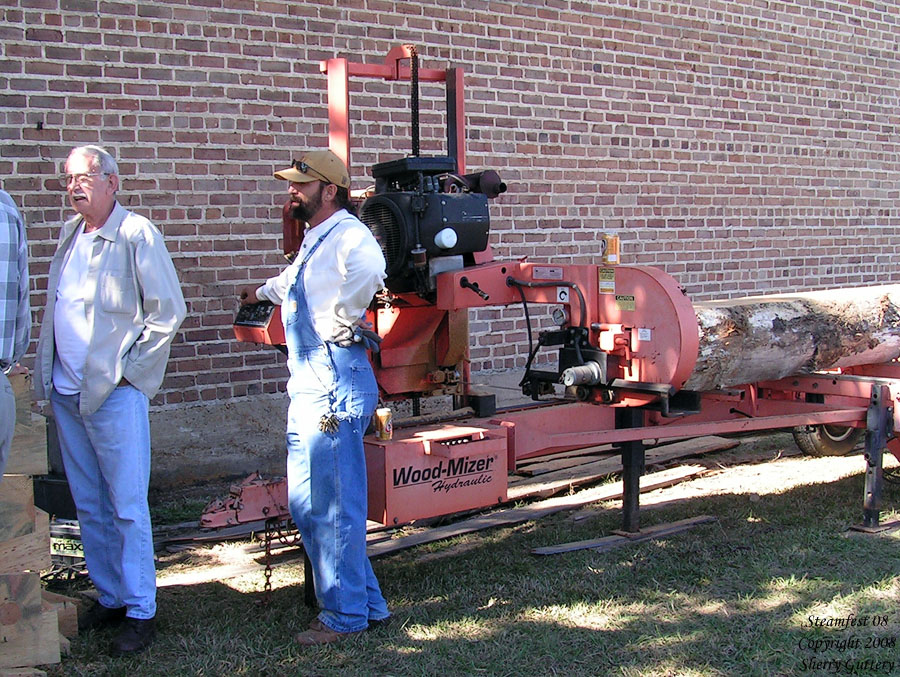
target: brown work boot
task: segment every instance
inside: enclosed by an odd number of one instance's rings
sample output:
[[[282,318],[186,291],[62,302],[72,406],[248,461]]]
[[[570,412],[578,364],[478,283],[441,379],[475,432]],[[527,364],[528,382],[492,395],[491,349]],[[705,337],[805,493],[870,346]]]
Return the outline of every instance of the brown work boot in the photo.
[[[295,641],[302,646],[315,646],[334,643],[352,637],[360,635],[365,631],[343,632],[339,632],[329,628],[316,618],[311,621],[309,625],[309,629],[296,635]]]
[[[155,636],[155,619],[138,619],[127,617],[119,634],[112,642],[111,655],[119,656],[139,653],[149,647]]]
[[[126,607],[111,608],[104,606],[95,600],[86,610],[77,612],[78,630],[81,632],[96,628],[119,623],[125,618],[127,609]]]

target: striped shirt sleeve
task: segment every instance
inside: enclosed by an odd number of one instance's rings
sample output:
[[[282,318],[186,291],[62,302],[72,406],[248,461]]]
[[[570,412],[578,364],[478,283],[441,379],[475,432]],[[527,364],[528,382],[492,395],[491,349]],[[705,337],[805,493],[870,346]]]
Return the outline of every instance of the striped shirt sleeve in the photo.
[[[6,371],[13,366],[21,359],[28,347],[31,327],[27,249],[24,221],[11,197],[5,191],[0,191],[0,369]]]

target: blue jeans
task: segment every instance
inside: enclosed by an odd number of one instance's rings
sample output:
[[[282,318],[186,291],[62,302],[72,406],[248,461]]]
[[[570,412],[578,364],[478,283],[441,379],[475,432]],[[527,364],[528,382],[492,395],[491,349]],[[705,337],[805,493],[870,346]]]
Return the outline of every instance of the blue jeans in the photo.
[[[127,607],[127,616],[138,619],[153,618],[156,612],[156,579],[148,494],[150,467],[149,401],[145,395],[132,386],[117,387],[100,408],[93,414],[83,417],[79,413],[80,395],[62,395],[53,390],[50,397],[56,423],[65,470],[76,507],[86,562],[91,579],[100,594],[99,600],[102,605],[111,608]]]
[[[343,348],[322,346],[290,355],[291,380],[288,388],[291,400],[288,416],[287,449],[288,496],[290,509],[313,567],[316,592],[321,611],[318,617],[323,624],[339,632],[363,631],[371,620],[382,620],[390,615],[366,552],[367,483],[363,437],[377,400],[377,386],[362,346]],[[335,433],[320,432],[318,426],[321,415],[336,412],[339,424]]]

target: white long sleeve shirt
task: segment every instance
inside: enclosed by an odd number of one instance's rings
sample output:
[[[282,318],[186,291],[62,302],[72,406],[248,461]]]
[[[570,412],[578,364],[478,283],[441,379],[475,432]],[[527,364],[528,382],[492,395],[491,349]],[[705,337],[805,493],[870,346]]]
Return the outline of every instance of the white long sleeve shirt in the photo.
[[[280,305],[285,301],[289,290],[295,282],[299,267],[308,250],[337,222],[336,228],[321,244],[307,263],[303,278],[306,297],[315,330],[323,341],[337,341],[347,339],[371,302],[376,292],[382,288],[385,277],[385,260],[380,246],[367,226],[345,210],[339,210],[329,218],[307,231],[297,257],[282,273],[267,280],[256,292],[258,298]]]

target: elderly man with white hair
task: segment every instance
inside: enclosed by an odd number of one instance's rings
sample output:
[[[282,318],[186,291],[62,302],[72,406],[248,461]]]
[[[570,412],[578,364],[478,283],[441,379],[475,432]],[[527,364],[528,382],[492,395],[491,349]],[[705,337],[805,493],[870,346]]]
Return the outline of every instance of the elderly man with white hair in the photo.
[[[132,654],[149,647],[155,635],[156,581],[148,496],[150,466],[149,401],[161,387],[173,338],[187,312],[176,271],[159,231],[147,218],[126,209],[115,199],[119,186],[118,167],[113,157],[103,148],[89,145],[73,149],[65,164],[65,181],[69,202],[77,215],[63,225],[58,247],[50,266],[46,307],[41,328],[34,377],[37,398],[51,401],[67,478],[75,502],[88,571],[100,600],[79,619],[82,628],[120,622],[123,628],[113,641],[112,654]]]

